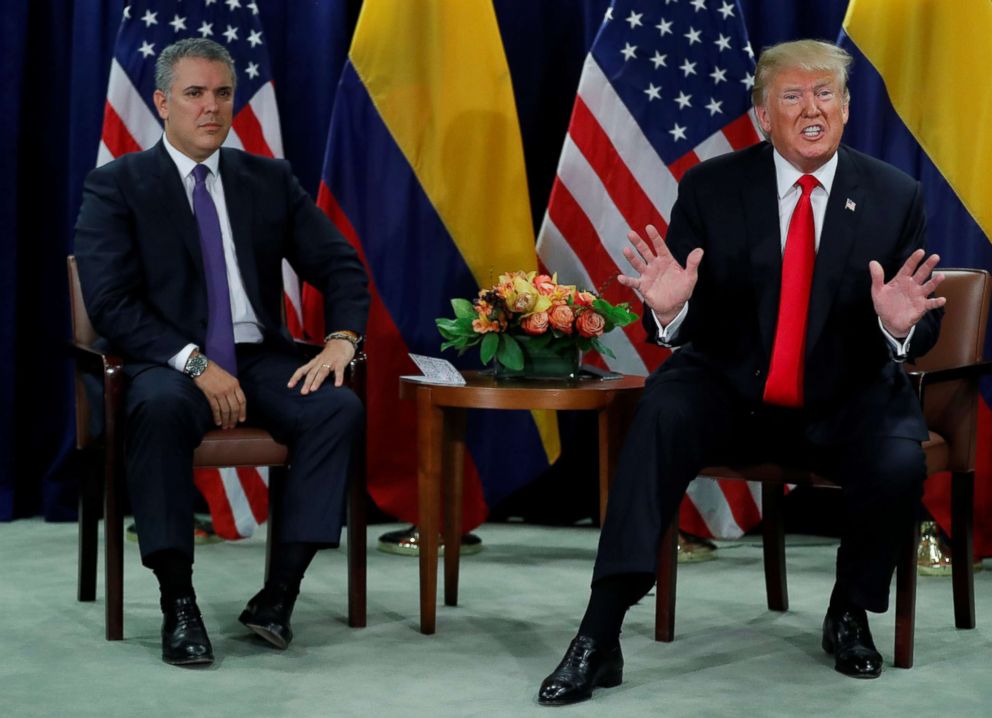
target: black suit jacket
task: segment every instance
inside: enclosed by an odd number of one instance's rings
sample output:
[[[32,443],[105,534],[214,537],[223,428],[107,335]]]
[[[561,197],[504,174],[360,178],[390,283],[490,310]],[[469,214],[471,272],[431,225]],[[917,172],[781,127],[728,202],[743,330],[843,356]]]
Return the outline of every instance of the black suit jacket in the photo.
[[[805,353],[805,415],[811,440],[831,444],[860,433],[926,439],[927,431],[917,399],[900,364],[895,362],[879,327],[870,294],[869,261],[879,260],[889,280],[912,252],[925,246],[926,224],[919,184],[893,167],[841,145],[836,175],[829,196],[814,271]],[[761,144],[699,164],[682,177],[666,240],[675,257],[683,264],[690,250],[701,246],[705,251],[687,316],[676,337],[681,346],[658,372],[676,379],[680,371],[702,367],[717,381],[724,381],[743,402],[757,406],[761,401],[777,322],[782,262],[776,179],[772,146]],[[924,354],[936,343],[942,310],[928,312],[917,325],[910,347],[912,357]],[[654,337],[657,331],[653,321],[645,324]]]
[[[148,364],[163,364],[189,343],[204,344],[207,322],[207,297],[197,225],[175,164],[161,142],[147,151],[129,154],[91,172],[87,178],[76,228],[75,248],[85,304],[96,330],[137,369]],[[265,339],[289,344],[291,340],[283,322],[282,258],[287,259],[300,277],[324,292],[325,322],[328,327],[364,333],[369,301],[366,275],[358,256],[301,188],[287,162],[255,156],[222,147],[219,166],[238,262],[248,297],[261,325]]]

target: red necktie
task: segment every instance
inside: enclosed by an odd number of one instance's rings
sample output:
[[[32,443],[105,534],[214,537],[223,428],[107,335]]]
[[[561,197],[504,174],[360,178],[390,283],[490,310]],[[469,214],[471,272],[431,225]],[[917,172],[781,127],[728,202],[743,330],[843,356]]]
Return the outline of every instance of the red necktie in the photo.
[[[810,197],[813,188],[820,184],[812,175],[803,175],[797,182],[802,192],[790,221],[783,258],[780,303],[771,359],[763,397],[765,403],[797,408],[803,406],[804,358],[808,310],[815,257],[815,236],[814,221]]]

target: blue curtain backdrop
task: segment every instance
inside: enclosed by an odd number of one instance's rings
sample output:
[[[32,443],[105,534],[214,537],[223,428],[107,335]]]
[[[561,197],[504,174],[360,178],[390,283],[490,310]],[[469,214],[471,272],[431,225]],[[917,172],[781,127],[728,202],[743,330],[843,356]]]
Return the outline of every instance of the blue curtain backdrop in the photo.
[[[72,251],[72,230],[78,210],[83,179],[95,161],[112,50],[124,0],[7,0],[0,11],[0,158],[0,456],[0,521],[42,513],[47,520],[74,519],[78,467],[73,459],[73,403],[71,369],[64,347],[69,332],[64,257]],[[536,228],[546,206],[584,57],[609,0],[494,0],[514,84],[523,137]],[[361,4],[360,0],[319,0],[307,3],[257,0],[274,70],[285,152],[305,188],[316,193],[337,80]],[[740,0],[754,48],[797,37],[837,38],[847,1],[797,3],[790,0]]]

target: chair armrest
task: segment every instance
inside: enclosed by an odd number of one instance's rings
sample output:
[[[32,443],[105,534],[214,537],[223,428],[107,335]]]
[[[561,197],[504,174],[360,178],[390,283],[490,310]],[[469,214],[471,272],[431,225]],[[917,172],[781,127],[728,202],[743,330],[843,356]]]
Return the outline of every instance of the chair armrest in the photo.
[[[907,373],[917,392],[921,403],[923,402],[926,387],[935,384],[964,379],[976,379],[988,374],[992,373],[992,361],[982,361],[971,364],[930,371],[916,371]]]
[[[97,374],[118,373],[123,367],[123,360],[118,356],[102,352],[89,345],[74,341],[69,343],[70,354],[80,368],[90,373]]]

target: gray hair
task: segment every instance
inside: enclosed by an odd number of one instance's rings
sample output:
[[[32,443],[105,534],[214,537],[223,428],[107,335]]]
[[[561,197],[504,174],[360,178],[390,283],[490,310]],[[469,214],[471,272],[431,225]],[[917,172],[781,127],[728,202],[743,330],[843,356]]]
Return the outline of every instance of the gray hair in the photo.
[[[155,71],[155,88],[168,95],[175,78],[175,66],[182,58],[195,58],[224,63],[229,69],[232,80],[232,87],[236,85],[236,76],[233,58],[225,47],[214,41],[204,38],[193,37],[180,40],[168,46],[161,52],[156,60]]]
[[[847,84],[849,67],[853,59],[849,53],[834,44],[823,41],[806,39],[778,44],[764,49],[759,58],[755,72],[755,79],[752,91],[752,101],[755,106],[763,106],[767,99],[767,91],[774,78],[780,71],[797,68],[807,71],[820,71],[832,73],[839,84],[844,104],[849,104],[850,96]]]

